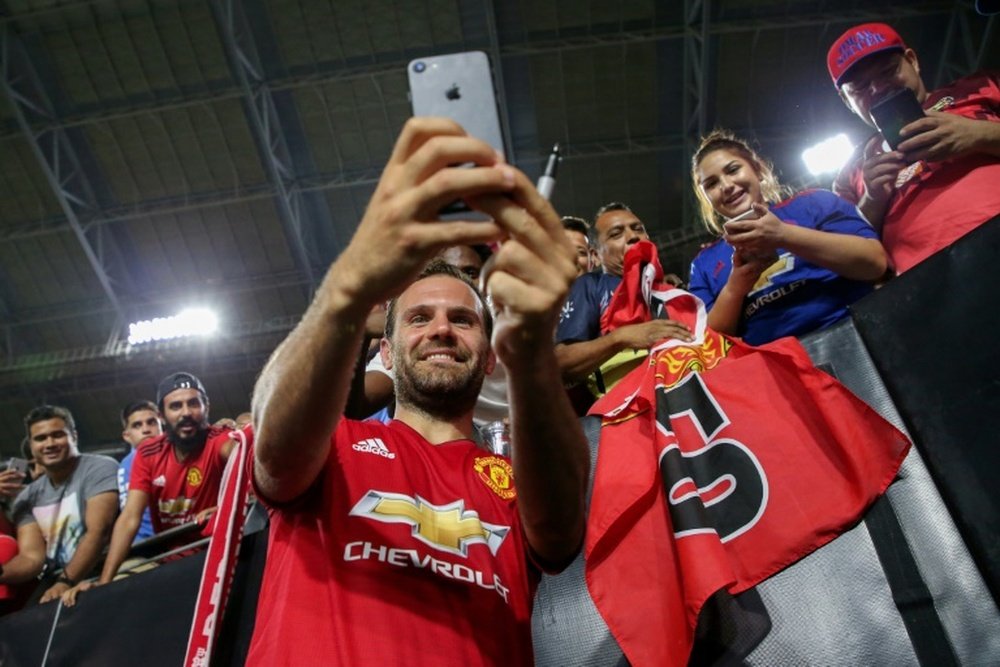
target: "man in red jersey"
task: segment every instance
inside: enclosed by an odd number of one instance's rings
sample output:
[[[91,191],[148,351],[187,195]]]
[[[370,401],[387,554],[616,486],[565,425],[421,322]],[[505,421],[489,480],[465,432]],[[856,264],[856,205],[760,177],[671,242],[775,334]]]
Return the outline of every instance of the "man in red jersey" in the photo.
[[[522,173],[505,164],[491,147],[446,119],[414,118],[406,124],[353,240],[329,270],[305,316],[268,362],[254,390],[255,439],[252,483],[271,511],[271,533],[248,665],[531,665],[530,611],[540,569],[557,570],[570,562],[582,544],[588,445],[562,389],[552,343],[559,310],[575,274],[572,250],[554,211]],[[391,424],[352,421],[341,416],[368,312],[390,298],[381,356],[395,372],[397,411]],[[472,441],[472,412],[484,374],[491,372],[497,357],[507,366],[513,459],[480,450]],[[481,295],[458,273],[439,264],[423,267],[443,246],[494,242],[506,238],[484,283],[497,313],[495,325]],[[459,198],[494,218],[491,222],[437,221],[440,207]]]
[[[870,109],[891,92],[904,88],[911,90],[927,115],[904,126],[900,133],[903,140],[895,150],[887,150],[879,133],[860,145],[848,165],[837,175],[833,190],[858,206],[879,233],[896,272],[900,274],[1000,213],[1000,75],[996,72],[977,72],[932,91],[925,86],[916,54],[893,28],[880,22],[851,27],[832,44],[827,57],[828,70],[844,103],[869,126],[876,127]]]
[[[84,582],[63,594],[63,603],[72,607],[78,593],[111,582],[127,556],[141,522],[143,512],[148,506],[155,534],[188,523],[205,521],[214,510],[224,467],[233,445],[229,435],[230,429],[217,429],[208,422],[209,401],[203,385],[197,377],[185,372],[177,372],[166,377],[160,382],[157,392],[157,404],[166,425],[164,433],[138,445],[133,463],[126,502],[114,526],[107,557],[98,582]]]

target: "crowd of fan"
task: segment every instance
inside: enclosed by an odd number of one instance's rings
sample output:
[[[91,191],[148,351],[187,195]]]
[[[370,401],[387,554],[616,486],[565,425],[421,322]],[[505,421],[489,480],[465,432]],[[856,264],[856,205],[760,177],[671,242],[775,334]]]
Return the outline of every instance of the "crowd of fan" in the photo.
[[[0,499],[4,506],[0,558],[3,586],[0,590],[0,612],[10,611],[26,603],[45,602],[61,597],[71,605],[77,593],[113,580],[126,560],[132,545],[173,528],[188,525],[207,526],[213,513],[225,462],[232,448],[231,431],[250,423],[249,412],[209,424],[209,399],[200,381],[190,373],[169,374],[159,385],[156,402],[142,399],[128,403],[121,412],[122,440],[130,447],[120,461],[108,456],[80,453],[74,415],[65,407],[45,405],[32,409],[24,419],[26,436],[22,443],[23,460],[28,462],[27,472],[14,465],[0,474]],[[189,531],[159,545],[161,553],[193,539]],[[87,579],[104,560],[98,580]]]
[[[847,316],[847,306],[1000,212],[1000,77],[995,73],[976,73],[934,91],[925,88],[917,56],[887,24],[866,24],[849,30],[831,47],[827,62],[835,86],[847,106],[872,127],[871,106],[895,88],[910,88],[928,113],[902,130],[904,140],[896,150],[886,150],[877,132],[860,146],[851,162],[836,179],[834,189],[790,192],[779,183],[769,162],[744,140],[722,130],[704,137],[690,168],[705,227],[719,238],[694,256],[687,288],[704,302],[710,327],[756,345],[825,328]],[[78,452],[74,417],[63,408],[42,405],[27,416],[24,456],[32,465],[28,475],[13,469],[0,473],[0,496],[7,497],[17,539],[0,536],[0,596],[15,597],[10,587],[37,581],[33,600],[74,602],[78,593],[115,578],[134,541],[189,522],[210,525],[225,461],[233,445],[232,429],[244,427],[250,416],[209,424],[209,398],[201,381],[187,373],[173,373],[160,382],[155,400],[130,403],[121,413],[124,440],[134,448],[122,462]],[[602,330],[606,310],[627,271],[629,251],[651,240],[641,219],[626,203],[614,202],[601,207],[589,222],[577,216],[562,217],[563,230],[573,250],[577,274],[558,316],[554,351],[562,384],[570,390],[577,415],[642,361],[650,347],[668,337],[690,342],[693,333],[683,323],[661,319]],[[387,312],[375,307],[369,316],[344,415],[353,419],[391,420],[397,386],[394,369],[386,365]],[[478,427],[508,419],[507,371],[500,362],[481,388],[472,416]],[[490,279],[496,246],[464,243],[441,250],[439,257],[482,286]],[[662,283],[684,287],[677,275],[660,275]],[[98,579],[88,581],[108,548]]]

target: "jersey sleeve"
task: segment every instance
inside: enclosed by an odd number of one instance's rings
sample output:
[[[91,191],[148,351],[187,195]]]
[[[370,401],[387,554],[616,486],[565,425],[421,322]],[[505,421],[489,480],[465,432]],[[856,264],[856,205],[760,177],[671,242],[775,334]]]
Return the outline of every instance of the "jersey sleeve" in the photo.
[[[595,290],[590,288],[594,281],[586,274],[576,280],[571,287],[570,292],[563,307],[556,333],[556,343],[569,343],[593,340],[600,336],[600,305],[595,296]]]
[[[815,229],[826,232],[852,235],[867,238],[878,238],[877,233],[854,203],[848,201],[832,192],[824,190],[818,190],[809,194],[810,200],[810,208],[813,214]]]
[[[706,311],[710,310],[714,304],[729,273],[726,266],[718,266],[722,261],[720,252],[715,249],[719,246],[711,246],[698,254],[692,262],[689,281],[688,290],[704,302]]]
[[[13,522],[17,528],[32,523],[36,523],[36,519],[31,511],[34,503],[31,487],[29,486],[21,491],[16,497],[12,506],[12,510],[11,514]]]
[[[868,138],[857,146],[847,163],[837,174],[831,186],[834,193],[849,202],[858,204],[864,192],[862,169],[863,165],[863,148],[872,138]]]
[[[135,490],[150,494],[152,490],[150,474],[150,457],[143,456],[141,450],[137,449],[136,454],[133,460],[128,485],[129,490]]]

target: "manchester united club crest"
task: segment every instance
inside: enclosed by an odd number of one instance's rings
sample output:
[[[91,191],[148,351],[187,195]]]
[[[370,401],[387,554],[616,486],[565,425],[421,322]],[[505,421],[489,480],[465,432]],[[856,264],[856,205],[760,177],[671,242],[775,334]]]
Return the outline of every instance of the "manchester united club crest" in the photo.
[[[505,500],[513,499],[516,495],[516,491],[514,487],[512,467],[507,460],[498,456],[489,456],[485,457],[475,457],[474,462],[474,469],[481,481],[492,491]]]
[[[202,483],[203,479],[203,475],[199,468],[195,467],[191,467],[187,473],[186,479],[189,486],[196,487]]]

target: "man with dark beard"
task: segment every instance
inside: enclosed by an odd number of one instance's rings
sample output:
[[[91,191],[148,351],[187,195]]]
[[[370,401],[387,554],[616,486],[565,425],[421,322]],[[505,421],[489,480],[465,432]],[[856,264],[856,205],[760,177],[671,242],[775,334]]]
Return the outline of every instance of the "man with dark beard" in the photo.
[[[210,426],[208,419],[209,401],[201,381],[190,373],[178,372],[165,377],[157,388],[157,404],[165,425],[164,433],[137,447],[130,478],[127,499],[114,527],[107,557],[99,579],[96,583],[84,582],[63,595],[63,602],[71,607],[78,593],[111,581],[126,558],[139,527],[144,509],[149,508],[154,534],[190,522],[204,522],[214,510],[224,467],[233,445],[228,428],[220,429]]]
[[[266,364],[254,390],[253,486],[271,515],[268,551],[247,665],[431,665],[435,667],[533,664],[530,613],[541,569],[558,570],[570,562],[582,544],[589,448],[562,387],[552,343],[559,310],[575,274],[573,254],[556,213],[522,173],[504,163],[490,145],[470,137],[450,120],[421,117],[408,121],[352,240],[329,269],[307,313]],[[388,299],[387,327],[379,349],[386,366],[395,371],[397,409],[392,423],[360,422],[342,416],[368,312]],[[488,453],[472,443],[473,409],[483,378],[501,360],[508,371],[512,458]],[[426,263],[448,245],[490,243],[505,238],[485,283],[495,314],[495,323],[483,297],[459,271]],[[438,221],[440,207],[459,198],[493,218],[488,222]]]

